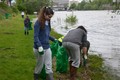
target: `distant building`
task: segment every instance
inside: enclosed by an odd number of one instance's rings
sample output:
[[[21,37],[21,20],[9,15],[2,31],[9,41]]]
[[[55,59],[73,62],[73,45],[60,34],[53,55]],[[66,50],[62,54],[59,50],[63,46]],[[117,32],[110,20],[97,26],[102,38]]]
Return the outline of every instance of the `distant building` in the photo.
[[[113,2],[120,2],[120,0],[113,0]]]
[[[53,8],[55,10],[66,10],[68,6],[69,2],[69,0],[52,0]]]

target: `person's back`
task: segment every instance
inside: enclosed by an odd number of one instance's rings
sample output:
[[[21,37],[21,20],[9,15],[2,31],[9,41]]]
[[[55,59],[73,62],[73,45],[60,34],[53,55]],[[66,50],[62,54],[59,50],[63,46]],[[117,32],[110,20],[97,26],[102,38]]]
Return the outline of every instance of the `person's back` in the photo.
[[[71,42],[79,44],[82,44],[82,41],[86,40],[87,37],[85,31],[81,29],[77,28],[75,29],[74,29],[68,32],[68,34],[63,38],[63,42]]]
[[[21,12],[21,15],[24,15],[24,12]]]
[[[24,17],[24,12],[21,12],[21,15],[23,19]]]

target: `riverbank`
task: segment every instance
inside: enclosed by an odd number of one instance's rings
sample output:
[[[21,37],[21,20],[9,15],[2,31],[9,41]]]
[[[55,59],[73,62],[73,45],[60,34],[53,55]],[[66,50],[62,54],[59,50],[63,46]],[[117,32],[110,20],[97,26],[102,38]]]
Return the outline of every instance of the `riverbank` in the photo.
[[[24,35],[24,29],[23,20],[19,14],[18,16],[14,17],[10,18],[12,19],[7,19],[0,21],[0,56],[0,80],[33,80],[33,72],[35,64],[35,58],[32,50],[33,46],[33,30],[30,30],[30,34],[28,35]],[[89,55],[88,63],[87,67],[83,67],[83,66],[78,69],[78,79],[76,80],[116,80],[111,78],[112,76],[109,75],[105,70],[103,66],[103,59],[98,56],[94,55]],[[69,70],[67,73],[61,74],[56,72],[56,61],[54,57],[53,62],[53,68],[55,80],[68,80],[69,76]],[[52,30],[51,35],[57,38],[62,37],[60,36],[62,35],[58,34]],[[30,16],[32,20],[32,18],[35,16]],[[32,25],[33,27],[33,24]]]
[[[88,31],[88,38],[87,38],[90,42],[91,44],[90,51],[93,51],[99,53],[100,55],[104,60],[105,66],[109,67],[111,69],[107,69],[112,71],[111,73],[116,75],[120,77],[120,44],[120,32],[119,34],[120,26],[119,28],[120,22],[120,15],[116,14],[106,10],[96,10],[92,11],[76,11],[72,12],[75,14],[78,19],[78,23],[73,27],[68,26],[68,29],[66,29],[67,24],[65,22],[66,17],[73,13],[71,12],[61,11],[55,12],[55,14],[52,19],[52,26],[54,27],[55,31],[60,33],[61,34],[65,35],[71,28],[74,28],[80,25],[83,25]]]

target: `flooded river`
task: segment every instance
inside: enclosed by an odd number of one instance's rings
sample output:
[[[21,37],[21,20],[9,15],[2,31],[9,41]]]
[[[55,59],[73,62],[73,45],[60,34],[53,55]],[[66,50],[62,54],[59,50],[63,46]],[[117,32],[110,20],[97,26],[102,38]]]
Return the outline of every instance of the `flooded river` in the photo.
[[[120,15],[113,13],[112,14],[109,10],[109,13],[106,9],[106,11],[76,11],[72,12],[62,11],[55,12],[55,14],[52,19],[52,25],[55,30],[56,31],[61,34],[65,35],[72,27],[68,27],[67,31],[64,27],[67,25],[65,22],[66,17],[72,14],[72,13],[77,16],[78,21],[76,25],[75,26],[83,25],[88,31],[88,40],[89,40],[91,44],[90,51],[93,53],[101,55],[101,56],[105,61],[104,60],[105,65],[109,67],[112,71],[114,73],[120,76]]]

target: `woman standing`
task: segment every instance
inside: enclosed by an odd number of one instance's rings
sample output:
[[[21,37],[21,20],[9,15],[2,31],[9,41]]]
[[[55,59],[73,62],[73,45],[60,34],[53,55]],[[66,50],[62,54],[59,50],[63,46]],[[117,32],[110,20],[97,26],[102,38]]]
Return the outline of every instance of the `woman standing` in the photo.
[[[30,20],[28,16],[27,15],[24,21],[24,33],[25,35],[29,35],[29,26],[30,28],[29,23],[30,25]]]
[[[44,64],[45,64],[45,68],[47,76],[47,78],[46,76],[47,80],[54,80],[53,78],[52,63],[52,56],[49,44],[49,39],[53,41],[55,41],[55,40],[54,38],[50,36],[50,29],[51,31],[50,21],[52,17],[54,14],[53,10],[49,7],[43,7],[40,11],[39,16],[38,14],[38,19],[35,23],[34,28],[34,46],[33,50],[36,58],[37,63],[34,71],[34,80],[38,80],[38,77],[41,72],[42,69]]]

